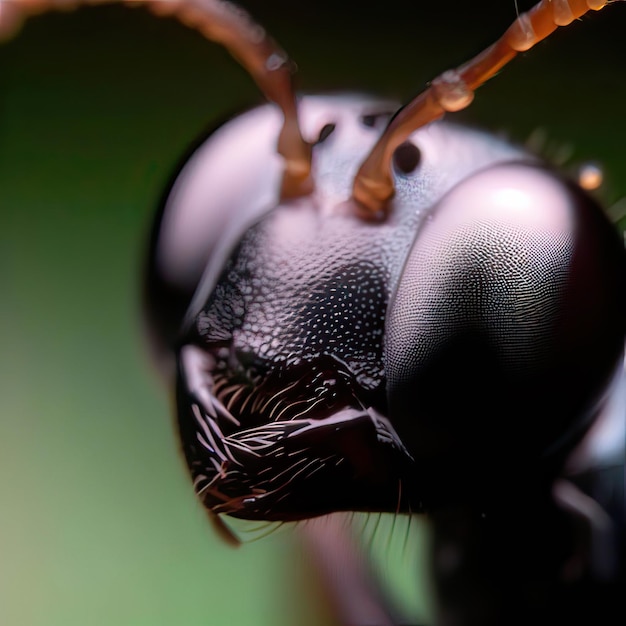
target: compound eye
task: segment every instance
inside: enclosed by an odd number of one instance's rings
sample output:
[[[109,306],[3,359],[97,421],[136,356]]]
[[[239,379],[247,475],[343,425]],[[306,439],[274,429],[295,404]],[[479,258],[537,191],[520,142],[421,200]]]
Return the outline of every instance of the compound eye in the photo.
[[[600,400],[624,346],[625,321],[626,265],[623,245],[597,205],[581,189],[536,166],[515,163],[499,165],[477,173],[454,188],[439,202],[415,240],[387,316],[385,356],[391,420],[414,458],[436,478],[438,495],[455,492],[454,497],[475,497],[477,490],[499,489],[498,477],[525,471],[546,454],[567,448],[588,423]]]

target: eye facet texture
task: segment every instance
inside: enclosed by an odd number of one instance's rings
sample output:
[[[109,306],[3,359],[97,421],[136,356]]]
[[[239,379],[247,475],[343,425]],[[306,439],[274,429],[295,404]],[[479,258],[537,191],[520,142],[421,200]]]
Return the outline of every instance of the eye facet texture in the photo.
[[[385,352],[390,418],[419,466],[423,462],[438,493],[491,490],[502,470],[510,477],[527,471],[527,463],[558,453],[561,445],[580,435],[598,408],[604,388],[615,369],[624,339],[624,255],[621,243],[594,202],[579,189],[555,177],[552,173],[529,165],[511,164],[492,167],[461,182],[440,201],[417,235],[388,314]]]

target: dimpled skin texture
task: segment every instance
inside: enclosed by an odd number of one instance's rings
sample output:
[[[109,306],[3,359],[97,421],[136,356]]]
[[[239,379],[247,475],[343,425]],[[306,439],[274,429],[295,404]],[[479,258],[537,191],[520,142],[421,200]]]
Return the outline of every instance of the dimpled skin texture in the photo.
[[[270,369],[297,366],[303,361],[312,362],[323,354],[330,354],[347,365],[361,386],[371,389],[382,382],[382,339],[388,294],[389,272],[385,266],[367,261],[364,253],[368,250],[379,257],[383,240],[366,236],[373,230],[359,227],[349,219],[319,220],[314,212],[305,207],[290,207],[276,212],[246,235],[237,254],[230,261],[205,311],[199,318],[199,328],[208,342],[230,337],[241,359],[250,358]],[[305,226],[304,230],[291,231],[292,222]]]

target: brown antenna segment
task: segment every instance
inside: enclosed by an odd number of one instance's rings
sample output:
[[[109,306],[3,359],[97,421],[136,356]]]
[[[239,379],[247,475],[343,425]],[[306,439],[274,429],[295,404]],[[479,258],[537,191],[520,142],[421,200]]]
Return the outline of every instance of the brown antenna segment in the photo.
[[[465,64],[454,70],[448,70],[433,80],[429,87],[398,112],[359,169],[353,185],[353,197],[363,208],[360,214],[375,216],[383,212],[394,191],[391,163],[394,151],[411,133],[450,112],[458,111],[466,107],[472,102],[475,90],[488,80],[520,52],[526,51],[551,34],[557,27],[567,25],[591,10],[598,11],[608,4],[607,0],[542,0],[526,13],[522,13],[496,42]]]
[[[286,198],[309,194],[313,188],[310,176],[311,162],[311,148],[303,139],[298,121],[297,106],[292,80],[293,65],[287,55],[266,32],[247,12],[225,0],[0,0],[0,39],[9,37],[18,31],[23,21],[30,16],[51,10],[71,10],[83,5],[92,5],[118,3],[129,5],[145,5],[155,14],[161,16],[171,16],[188,26],[197,30],[210,40],[223,45],[248,72],[267,98],[278,105],[284,115],[284,122],[279,136],[277,150],[286,159],[281,191],[281,197]]]

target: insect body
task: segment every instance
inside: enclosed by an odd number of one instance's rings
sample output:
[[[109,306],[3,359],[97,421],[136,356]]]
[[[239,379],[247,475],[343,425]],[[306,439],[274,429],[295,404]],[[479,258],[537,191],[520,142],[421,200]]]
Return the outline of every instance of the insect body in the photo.
[[[472,432],[490,440],[501,429],[503,437],[512,423],[501,423],[501,402],[515,394],[520,412],[510,419],[518,425],[519,454],[534,458],[553,444],[593,407],[621,352],[621,317],[610,322],[606,314],[619,307],[619,295],[612,296],[598,319],[586,318],[584,324],[603,326],[607,338],[599,337],[595,348],[606,353],[587,370],[588,353],[562,360],[555,345],[575,342],[580,330],[575,320],[567,338],[557,335],[558,323],[575,304],[560,300],[581,290],[590,295],[592,284],[581,284],[565,270],[580,247],[583,229],[613,242],[614,252],[593,275],[607,277],[599,292],[615,295],[621,251],[609,227],[586,222],[595,211],[581,192],[538,168],[532,157],[492,138],[456,126],[435,125],[413,136],[411,146],[423,156],[413,172],[403,173],[398,162],[396,198],[392,216],[383,224],[370,224],[337,207],[348,191],[345,182],[358,163],[342,154],[342,133],[351,132],[351,150],[358,139],[365,151],[376,135],[363,121],[380,112],[375,103],[310,98],[302,103],[303,122],[318,119],[313,138],[332,119],[336,129],[315,148],[314,176],[321,187],[312,202],[291,201],[261,216],[227,254],[209,259],[206,274],[190,308],[180,359],[179,416],[186,450],[198,491],[211,508],[248,517],[299,517],[341,508],[420,510],[441,488],[445,467],[455,467],[450,458],[488,452]],[[467,452],[446,450],[456,438],[431,441],[420,450],[420,458],[437,457],[437,489],[415,485],[414,458],[396,432],[398,421],[389,422],[390,410],[412,421],[414,382],[406,382],[412,357],[404,336],[419,334],[414,343],[425,348],[442,342],[450,353],[437,372],[437,358],[426,353],[418,375],[428,377],[419,404],[443,407],[450,371],[458,371],[459,401],[448,408],[451,424],[468,431],[460,441],[472,443]],[[499,200],[502,177],[522,188],[518,202],[539,207],[517,231],[519,206],[506,213]],[[549,420],[545,417],[568,402],[563,386],[575,375],[587,378],[594,397],[571,398],[572,408]],[[183,215],[190,190],[207,183],[182,174],[186,185],[174,190],[165,213]],[[190,172],[209,172],[210,150],[203,150],[191,161]],[[541,389],[541,407],[526,406],[523,391],[529,384]],[[471,199],[479,185],[494,186],[494,197]],[[273,111],[261,109],[247,115],[271,125]],[[247,126],[245,116],[222,130],[228,136]],[[418,289],[407,276],[426,266],[422,286]],[[546,221],[542,197],[553,197],[552,217]],[[344,429],[352,447],[345,448],[340,437],[321,436]],[[456,224],[451,205],[468,203]],[[444,434],[421,432],[412,445],[421,446],[424,439]],[[420,429],[419,420],[402,426],[410,433]],[[471,425],[457,418],[466,411],[475,417]],[[542,243],[555,237],[559,253]],[[471,223],[486,224],[484,233],[474,230]],[[325,440],[324,454],[311,441]],[[454,175],[439,176],[446,163]],[[489,228],[503,236],[505,240],[490,238]],[[541,359],[541,371],[534,373],[534,359]],[[255,196],[248,189],[239,189],[244,198]],[[359,468],[362,458],[377,459]],[[533,244],[534,253],[522,253]]]
[[[428,156],[420,166],[423,194],[419,200],[400,205],[386,225],[369,224],[335,207],[349,191],[344,184],[358,163],[342,154],[341,140],[350,132],[351,147],[357,139],[367,146],[376,136],[362,121],[377,112],[375,103],[310,99],[303,103],[303,117],[330,105],[336,129],[316,148],[315,179],[326,182],[313,203],[292,202],[268,213],[247,232],[221,274],[213,278],[210,264],[206,280],[216,283],[202,286],[190,311],[188,343],[181,350],[182,379],[194,381],[181,396],[182,406],[192,394],[191,419],[182,421],[183,428],[192,427],[190,455],[206,456],[208,442],[197,429],[216,427],[230,433],[223,454],[225,481],[200,471],[197,488],[218,507],[248,516],[310,515],[338,507],[331,489],[323,487],[327,480],[336,484],[345,471],[345,493],[357,498],[347,508],[395,508],[398,503],[398,476],[383,469],[406,463],[410,458],[388,421],[383,358],[386,313],[391,295],[398,287],[399,278],[416,229],[444,185],[453,186],[456,180],[441,181],[435,174],[441,166],[433,145],[461,146],[473,133],[453,126],[430,129],[420,148]],[[248,475],[235,459],[247,450],[251,440],[257,455],[275,471],[283,457],[292,469],[295,454],[309,469],[298,474],[304,480],[310,473],[317,486],[307,492],[303,510],[290,511],[295,477],[283,472],[284,483],[269,470],[266,494],[255,483],[259,465]],[[454,170],[461,179],[504,155],[513,156],[513,148],[493,143],[475,151],[471,160],[460,151]],[[323,431],[340,432],[345,427],[351,444],[346,448],[341,437],[327,437],[326,455],[319,455],[312,443]],[[405,193],[417,178],[404,174],[398,185],[398,195]],[[353,484],[357,465],[364,482],[361,492]],[[259,496],[239,491],[249,480]],[[381,456],[368,470],[363,459]],[[210,419],[211,408],[218,410],[217,422]],[[202,438],[199,446],[193,442],[194,436]],[[285,439],[284,426],[292,433]],[[388,442],[388,450],[376,442]],[[212,399],[199,399],[208,392]]]
[[[177,415],[182,444],[196,492],[210,511],[253,519],[299,519],[338,510],[429,512],[444,538],[453,544],[467,527],[492,557],[509,522],[519,532],[530,517],[516,507],[522,497],[531,510],[545,512],[552,537],[573,525],[555,508],[550,491],[571,451],[606,405],[609,385],[619,369],[624,347],[626,263],[622,244],[597,204],[584,192],[526,152],[494,137],[435,119],[470,103],[474,89],[517,53],[601,2],[543,2],[515,23],[496,45],[457,71],[445,74],[397,115],[395,105],[364,97],[304,97],[296,107],[285,55],[244,15],[216,0],[147,3],[156,11],[170,10],[234,52],[276,106],[265,105],[226,123],[195,153],[174,184],[154,231],[147,300],[158,340],[176,355]],[[503,596],[491,576],[474,595],[497,608],[475,616],[466,600],[459,600],[469,623],[501,623]],[[549,550],[541,563],[550,582],[558,580],[563,559]],[[487,539],[471,525],[484,515],[496,522]],[[533,567],[532,558],[520,552],[520,581]],[[544,538],[534,516],[530,536]],[[3,4],[13,11],[31,3]]]
[[[303,138],[312,146],[312,192],[290,199],[279,193],[282,168],[273,148],[281,117],[269,107],[253,110],[221,128],[190,160],[168,198],[154,252],[151,310],[162,310],[176,258],[193,259],[197,271],[179,274],[199,289],[185,292],[168,328],[177,329],[181,311],[186,310],[182,333],[170,335],[178,350],[177,408],[183,447],[198,496],[211,511],[252,519],[299,519],[337,510],[429,512],[434,522],[433,562],[442,617],[467,624],[524,623],[536,613],[577,623],[596,602],[596,585],[576,587],[576,601],[558,595],[565,555],[577,552],[572,523],[549,493],[568,455],[606,404],[607,386],[618,368],[624,344],[624,255],[621,243],[591,198],[531,155],[493,137],[446,123],[433,123],[397,143],[390,162],[394,193],[380,221],[362,218],[381,208],[376,179],[363,176],[363,161],[387,123],[394,106],[371,99],[305,97],[299,106]],[[516,593],[500,587],[502,579],[512,589],[528,589],[533,598],[512,618],[509,608],[517,604]],[[197,215],[219,215],[217,229],[197,238]],[[372,206],[350,203],[350,189],[357,170],[363,185],[354,197],[372,198]],[[195,230],[197,248],[171,234]],[[524,537],[512,551],[501,548],[510,536]],[[243,166],[237,149],[226,159],[227,148],[247,145]],[[377,145],[401,126],[396,117]],[[446,565],[449,552],[460,554],[454,566]],[[611,545],[624,545],[619,530]]]

